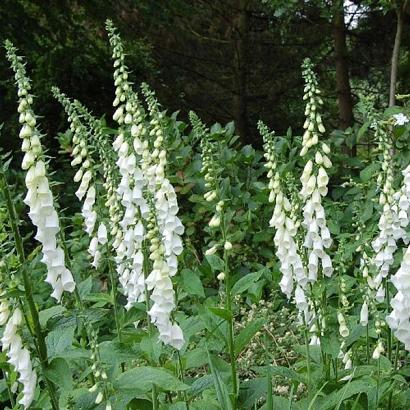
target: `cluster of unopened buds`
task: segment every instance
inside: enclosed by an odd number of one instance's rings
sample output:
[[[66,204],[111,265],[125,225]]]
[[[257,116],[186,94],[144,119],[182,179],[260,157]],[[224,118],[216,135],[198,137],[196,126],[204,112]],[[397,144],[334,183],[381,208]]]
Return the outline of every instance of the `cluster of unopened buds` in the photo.
[[[320,96],[321,92],[318,86],[318,82],[315,74],[313,71],[311,60],[306,59],[302,66],[303,71],[302,73],[305,80],[305,84],[303,100],[306,101],[305,113],[306,119],[303,127],[305,130],[302,141],[303,147],[300,153],[301,157],[305,155],[311,147],[315,146],[319,141],[320,135],[324,133],[325,131],[319,110],[323,104],[323,100]]]
[[[111,410],[112,406],[108,396],[109,389],[108,378],[107,374],[103,365],[101,361],[99,345],[97,336],[97,332],[90,326],[88,326],[88,333],[90,337],[90,345],[92,354],[90,358],[92,362],[91,368],[93,376],[95,380],[94,384],[89,390],[90,393],[94,393],[97,392],[97,395],[95,399],[95,404],[100,405],[105,399],[106,403],[105,406],[105,410]]]

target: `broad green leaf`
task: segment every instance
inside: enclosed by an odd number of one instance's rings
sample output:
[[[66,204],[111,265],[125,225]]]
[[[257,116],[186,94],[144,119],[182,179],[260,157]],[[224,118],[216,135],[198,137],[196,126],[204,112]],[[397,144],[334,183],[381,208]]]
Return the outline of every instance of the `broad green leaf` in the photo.
[[[108,304],[112,304],[112,299],[110,294],[102,293],[90,293],[83,299],[87,301],[99,303],[99,307],[100,305],[101,307],[108,303]]]
[[[200,279],[198,275],[193,271],[189,269],[183,269],[181,273],[182,277],[183,288],[188,294],[192,295],[196,295],[201,297],[205,297],[205,295],[203,287]]]
[[[235,356],[238,356],[240,353],[248,344],[254,336],[261,328],[265,324],[265,319],[259,318],[249,323],[246,327],[241,330],[237,336],[235,336]]]
[[[161,354],[163,350],[163,347],[161,343],[158,343],[158,338],[157,334],[151,335],[153,336],[148,335],[144,336],[140,342],[140,346],[141,352],[143,352],[147,359],[147,360],[155,363],[159,363],[159,359]]]
[[[222,318],[223,319],[227,320],[227,321],[232,319],[232,313],[227,310],[223,308],[215,307],[208,307],[209,311],[215,315]]]
[[[57,386],[61,389],[68,391],[72,390],[73,385],[72,374],[71,370],[66,360],[62,358],[55,358],[48,367],[46,371],[47,377]]]
[[[70,349],[72,345],[74,334],[75,329],[74,325],[69,327],[65,327],[61,328],[59,327],[51,331],[46,337],[47,353],[50,358],[57,357],[61,354]]]
[[[190,387],[189,393],[191,397],[195,397],[202,393],[203,391],[208,389],[213,386],[214,380],[213,382],[213,377],[208,374],[195,380]],[[209,360],[208,358],[207,362],[207,364]]]
[[[328,334],[321,338],[321,343],[323,352],[330,355],[331,357],[335,359],[338,357],[340,350],[340,343],[338,338],[334,333],[332,334]]]
[[[95,404],[95,400],[97,393],[91,393],[85,388],[80,388],[75,390],[69,391],[65,391],[60,397],[59,404],[60,402],[60,408],[63,409],[67,408],[67,402],[69,398],[73,400],[75,404],[73,408],[80,410],[90,410],[95,409],[96,405]]]
[[[232,288],[232,294],[234,295],[239,294],[244,292],[252,286],[267,270],[268,269],[264,268],[256,272],[247,274],[236,282]]]
[[[290,409],[294,410],[299,409],[299,407],[289,403],[289,399],[285,397],[279,396],[273,396],[271,397],[272,403],[272,409],[277,410],[286,410]],[[270,410],[267,405],[267,403],[260,408],[260,410]]]
[[[298,382],[306,384],[306,379],[305,377],[294,370],[283,366],[269,366],[269,371],[272,377],[273,376],[280,376],[289,379],[289,380]],[[266,375],[268,371],[267,366],[262,366],[264,367],[256,367],[255,370],[260,374]]]
[[[146,392],[151,391],[154,384],[163,390],[168,391],[180,391],[189,389],[189,386],[182,382],[172,374],[163,369],[146,366],[142,366],[134,368],[123,373],[114,381],[114,385],[117,389],[124,390],[133,390]]]
[[[65,307],[64,307],[60,305],[57,305],[50,308],[43,310],[39,312],[39,318],[41,326],[44,327],[47,325],[48,320],[52,318],[61,314],[66,311]]]
[[[374,162],[364,168],[360,173],[360,179],[364,182],[368,182],[376,172],[377,171],[379,170],[380,166],[378,162]]]
[[[240,395],[240,399],[243,406],[243,408],[249,409],[253,407],[261,398],[265,398],[267,394],[267,382],[266,377],[255,377],[251,379],[241,383]]]
[[[81,282],[78,286],[78,290],[80,295],[83,299],[87,297],[90,293],[92,289],[92,276],[88,276],[88,278]]]
[[[233,410],[232,404],[229,396],[228,389],[227,385],[223,381],[221,376],[208,350],[208,358],[212,376],[213,377],[214,385],[219,403],[224,410]]]
[[[201,367],[207,364],[208,363],[206,351],[202,348],[196,348],[196,349],[189,351],[188,350],[184,356],[185,362],[184,369],[189,369]]]
[[[113,364],[118,363],[128,362],[137,359],[137,354],[133,350],[132,346],[123,346],[119,343],[114,341],[107,341],[99,344],[99,348],[101,357],[101,360],[105,363]]]
[[[222,408],[217,405],[217,404],[213,402],[208,399],[202,399],[204,400],[199,400],[194,402],[190,405],[190,409],[195,410],[219,410]]]
[[[220,272],[224,270],[224,262],[219,256],[215,255],[206,255],[206,259],[209,264],[210,265],[213,272]]]
[[[368,394],[370,392],[374,389],[374,386],[367,381],[361,380],[353,380],[345,385],[340,389],[326,395],[326,397],[323,402],[320,406],[316,407],[319,410],[329,410],[334,409],[341,404],[345,400],[350,398],[360,393]]]

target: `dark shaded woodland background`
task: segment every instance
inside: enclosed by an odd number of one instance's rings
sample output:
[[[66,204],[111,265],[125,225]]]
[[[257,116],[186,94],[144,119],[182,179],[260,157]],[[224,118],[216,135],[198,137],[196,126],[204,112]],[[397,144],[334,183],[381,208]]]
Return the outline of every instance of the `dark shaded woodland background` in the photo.
[[[360,93],[375,92],[380,106],[388,104],[390,65],[396,30],[397,16],[394,3],[389,1],[354,1],[352,6],[344,9],[341,1],[247,0],[57,0],[0,0],[0,39],[11,39],[29,61],[28,69],[33,81],[37,113],[43,116],[42,127],[48,135],[46,143],[53,153],[57,147],[56,133],[65,129],[66,125],[60,105],[53,100],[50,91],[51,85],[57,85],[67,94],[80,100],[99,116],[106,114],[110,122],[114,90],[110,54],[104,24],[105,18],[111,18],[119,29],[126,44],[129,66],[136,84],[146,80],[157,93],[159,100],[170,112],[179,110],[181,118],[185,120],[188,110],[194,110],[208,123],[234,121],[242,141],[258,147],[262,143],[256,132],[256,120],[262,119],[279,133],[285,133],[289,126],[299,132],[303,121],[303,86],[300,67],[303,59],[308,56],[316,63],[325,98],[327,126],[332,129],[344,129],[353,125],[353,107]],[[0,123],[5,122],[0,145],[8,149],[18,147],[15,87],[3,52],[0,62]],[[398,75],[398,92],[410,92],[410,45],[409,14],[406,9],[403,16],[403,35],[401,44]]]

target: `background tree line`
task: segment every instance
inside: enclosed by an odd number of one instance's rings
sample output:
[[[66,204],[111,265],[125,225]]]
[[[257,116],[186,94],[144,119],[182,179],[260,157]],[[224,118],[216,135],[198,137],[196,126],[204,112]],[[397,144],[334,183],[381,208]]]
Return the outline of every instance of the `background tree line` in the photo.
[[[408,91],[410,84],[409,32],[410,6],[406,0],[397,1],[285,0],[89,0],[85,1],[63,0],[3,0],[0,6],[1,38],[10,38],[28,58],[38,110],[44,117],[42,124],[50,140],[46,143],[52,151],[57,148],[57,140],[52,136],[66,128],[60,106],[51,98],[50,87],[56,84],[91,108],[97,116],[111,111],[114,90],[112,85],[109,50],[105,38],[104,21],[109,16],[120,29],[127,43],[134,82],[148,81],[156,91],[160,100],[169,111],[179,110],[183,120],[189,110],[195,110],[205,121],[225,123],[233,119],[242,141],[260,147],[261,141],[256,130],[257,119],[262,119],[279,133],[285,133],[289,125],[297,132],[303,124],[302,82],[300,64],[308,55],[317,65],[323,87],[328,116],[325,120],[329,128],[342,130],[354,126],[354,106],[360,93],[373,92],[380,106],[394,103],[391,82],[399,93]],[[11,76],[5,58],[0,58],[0,121],[5,123],[1,146],[9,149],[18,146],[15,124],[15,101]]]

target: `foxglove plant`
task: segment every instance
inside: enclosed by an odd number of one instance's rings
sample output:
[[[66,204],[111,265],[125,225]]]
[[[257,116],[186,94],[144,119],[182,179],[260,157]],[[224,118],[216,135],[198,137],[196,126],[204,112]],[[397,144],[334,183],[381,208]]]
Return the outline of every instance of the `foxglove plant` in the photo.
[[[19,374],[18,379],[23,386],[22,397],[19,402],[25,409],[29,407],[34,399],[37,381],[37,375],[32,364],[30,352],[26,347],[24,347],[22,339],[19,333],[19,329],[22,324],[22,313],[19,307],[15,307],[11,313],[9,303],[2,300],[1,308],[1,317],[0,326],[6,325],[1,339],[2,349],[6,354],[8,358],[8,362],[14,367]]]
[[[72,153],[74,158],[71,162],[72,167],[82,165],[73,178],[75,183],[81,182],[79,187],[75,194],[80,201],[83,201],[82,210],[82,215],[84,219],[85,231],[90,236],[90,242],[88,251],[92,258],[92,266],[98,268],[101,255],[98,245],[104,245],[107,241],[107,228],[103,222],[96,224],[97,220],[96,199],[96,174],[94,168],[94,162],[90,151],[91,149],[88,142],[90,135],[90,131],[82,122],[79,117],[73,104],[57,87],[53,87],[52,91],[54,96],[62,105],[67,114],[73,136],[72,141],[74,147]]]
[[[195,137],[201,141],[202,159],[202,166],[201,171],[204,176],[206,193],[205,191],[204,197],[206,201],[215,204],[215,208],[215,212],[209,223],[211,229],[219,228],[223,243],[217,242],[205,252],[206,256],[212,255],[221,249],[223,253],[223,271],[217,275],[217,279],[221,281],[224,285],[226,295],[225,298],[225,309],[230,316],[227,320],[228,328],[228,335],[227,339],[230,358],[232,389],[231,397],[233,408],[237,409],[238,387],[235,352],[234,331],[233,306],[231,275],[229,263],[229,258],[233,248],[232,243],[228,240],[229,228],[225,202],[221,197],[220,177],[221,169],[217,162],[217,152],[216,143],[210,139],[209,131],[195,113],[190,112],[190,119],[192,124]]]
[[[146,84],[141,85],[148,107],[149,121],[146,125],[146,115],[128,79],[128,70],[124,63],[124,55],[122,43],[111,22],[107,21],[107,26],[113,53],[115,71],[114,78],[116,89],[116,98],[113,104],[116,108],[113,118],[120,126],[118,135],[113,145],[118,154],[118,164],[122,178],[118,188],[125,215],[120,223],[123,235],[118,245],[116,259],[121,282],[128,297],[128,308],[137,301],[143,301],[145,297],[144,290],[152,291],[151,299],[154,303],[148,313],[159,331],[159,339],[180,350],[184,342],[182,332],[178,325],[171,320],[171,313],[175,308],[175,293],[173,289],[171,277],[177,273],[178,267],[177,257],[182,251],[182,242],[180,237],[185,229],[177,216],[178,206],[175,191],[165,174],[167,163],[167,156],[164,147],[164,133],[163,116],[153,93]],[[152,262],[152,272],[143,272],[144,260],[143,243],[146,236],[150,244],[150,249],[157,247],[157,251],[150,250],[150,258]],[[154,235],[150,230],[155,226],[159,231]],[[151,148],[148,137],[155,137]],[[149,230],[145,233],[144,220]]]
[[[179,210],[176,194],[174,188],[166,176],[167,158],[167,153],[164,147],[164,117],[162,112],[160,112],[158,103],[153,93],[146,84],[142,84],[142,91],[146,99],[151,120],[150,123],[152,127],[149,132],[150,135],[155,135],[156,137],[153,143],[153,149],[150,156],[152,163],[148,170],[145,164],[148,188],[154,196],[158,223],[165,248],[165,252],[166,260],[170,270],[170,275],[173,276],[178,272],[178,262],[177,258],[182,252],[183,248],[181,236],[184,232],[184,228],[181,221],[177,215]]]
[[[326,250],[331,246],[332,242],[329,230],[326,225],[325,211],[322,204],[322,197],[326,196],[328,191],[327,187],[329,179],[326,170],[332,165],[328,155],[330,150],[326,143],[319,143],[319,139],[325,131],[319,110],[323,103],[318,86],[318,82],[309,59],[305,59],[303,66],[303,76],[305,80],[304,98],[307,102],[305,111],[306,119],[304,126],[305,132],[303,136],[301,156],[309,154],[311,158],[306,162],[301,178],[302,188],[300,194],[304,202],[303,211],[303,225],[307,232],[305,238],[304,244],[308,252],[308,281],[313,283],[317,280],[320,264],[324,276],[330,277],[333,272],[332,262]]]
[[[278,256],[281,266],[282,278],[280,282],[280,286],[283,293],[290,299],[296,286],[294,294],[297,308],[301,311],[306,312],[308,308],[308,304],[304,290],[308,282],[306,271],[303,265],[298,244],[295,238],[300,223],[296,221],[292,212],[292,205],[282,188],[281,179],[278,169],[273,138],[274,132],[269,132],[265,124],[259,122],[258,127],[264,141],[265,157],[268,162],[264,165],[268,170],[269,186],[270,192],[269,197],[269,201],[275,204],[273,215],[270,221],[270,226],[274,227],[276,231],[274,239],[276,248],[276,255]]]
[[[143,267],[144,263],[143,246],[145,231],[142,219],[147,217],[148,211],[147,203],[143,195],[143,191],[145,183],[143,172],[140,165],[141,154],[144,152],[141,140],[144,136],[146,130],[143,123],[145,118],[144,109],[132,89],[132,85],[128,80],[128,69],[124,62],[124,52],[122,42],[111,21],[107,21],[107,29],[109,36],[114,64],[114,83],[116,87],[115,93],[116,97],[113,103],[116,110],[112,118],[119,124],[118,134],[112,146],[118,155],[117,164],[121,177],[117,190],[124,210],[122,219],[119,223],[121,229],[122,237],[117,246],[115,259],[120,282],[128,300],[126,308],[130,308],[137,302],[142,302],[145,298],[145,287]]]
[[[30,93],[31,87],[22,58],[16,54],[16,50],[10,42],[6,42],[7,56],[15,73],[15,77],[19,99],[18,113],[20,113],[19,121],[22,125],[19,136],[22,140],[22,150],[25,154],[22,163],[22,169],[27,171],[25,180],[27,188],[27,194],[24,201],[30,208],[29,217],[37,229],[36,239],[41,243],[43,256],[42,261],[47,267],[47,275],[46,280],[53,288],[52,296],[59,302],[64,291],[73,292],[75,288],[75,283],[71,272],[66,268],[64,250],[58,245],[57,236],[60,229],[58,216],[53,199],[46,173],[46,165],[40,140],[41,135],[38,129],[36,118],[32,108],[33,97]]]
[[[392,298],[391,303],[392,310],[386,318],[386,322],[393,331],[398,340],[404,343],[406,350],[410,350],[410,306],[409,302],[410,290],[410,245],[403,255],[403,259],[400,267],[396,274],[392,276],[391,281],[397,290],[396,295]],[[400,198],[397,194],[400,211],[399,212],[400,225],[404,227],[408,225],[409,219],[410,195],[410,165],[403,172],[404,181],[400,193]]]
[[[388,276],[390,268],[394,260],[394,253],[397,248],[397,241],[402,238],[405,238],[405,231],[401,226],[401,222],[399,218],[398,205],[395,200],[395,195],[393,186],[394,174],[393,160],[391,151],[391,147],[386,133],[379,121],[375,119],[372,125],[376,128],[375,134],[379,141],[379,144],[383,152],[382,172],[379,176],[378,181],[383,186],[379,198],[379,203],[383,209],[378,223],[379,233],[372,244],[375,255],[373,259],[373,263],[377,269],[377,273],[370,286],[376,290],[375,300],[379,302],[383,301],[385,297],[385,289],[382,282]]]
[[[184,343],[184,337],[181,329],[176,323],[172,323],[171,318],[171,314],[175,307],[175,294],[172,282],[170,269],[165,256],[166,251],[158,223],[157,211],[153,200],[149,201],[150,212],[147,225],[147,238],[150,244],[149,248],[150,252],[149,257],[152,263],[152,270],[146,280],[148,290],[152,290],[151,299],[154,303],[148,313],[159,332],[159,339],[166,344],[168,344],[179,350],[181,349]]]
[[[173,289],[171,278],[178,272],[178,262],[177,258],[183,251],[181,236],[185,230],[177,214],[179,209],[175,190],[166,175],[167,159],[167,153],[165,147],[164,116],[160,109],[154,94],[144,83],[141,90],[147,102],[150,121],[149,135],[155,137],[150,155],[147,155],[147,147],[142,153],[142,169],[146,180],[150,214],[147,227],[147,238],[150,242],[150,257],[153,262],[152,270],[146,279],[148,290],[152,290],[151,299],[154,303],[149,312],[152,321],[157,327],[160,333],[160,339],[178,349],[182,348],[184,341],[181,328],[170,320],[171,311],[175,309],[175,293]],[[156,235],[152,234],[152,229],[157,229]],[[158,249],[154,253],[151,249]]]

